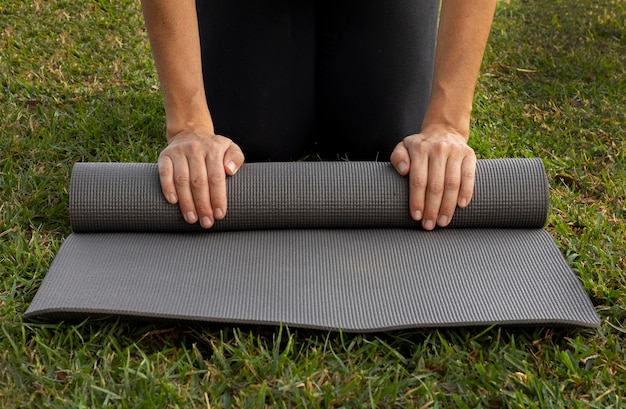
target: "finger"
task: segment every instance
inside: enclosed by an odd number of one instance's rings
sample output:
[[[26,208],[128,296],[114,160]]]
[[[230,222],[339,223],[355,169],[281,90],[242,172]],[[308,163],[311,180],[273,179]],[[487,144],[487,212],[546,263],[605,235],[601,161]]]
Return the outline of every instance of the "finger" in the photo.
[[[195,155],[189,158],[189,182],[191,190],[193,204],[198,220],[203,228],[210,228],[214,222],[214,214],[211,206],[210,193],[210,188],[208,178],[205,156],[199,155]]]
[[[476,156],[473,154],[465,157],[461,166],[461,184],[459,192],[458,206],[462,208],[467,206],[471,200],[473,195],[475,180]]]
[[[427,157],[412,157],[409,178],[409,206],[411,214],[414,220],[418,221],[423,220],[426,190],[428,182],[428,161]]]
[[[403,176],[406,176],[409,172],[411,168],[410,165],[411,162],[409,153],[406,147],[403,142],[399,142],[401,143],[397,144],[391,155],[390,160],[392,164],[398,173]]]
[[[444,191],[445,176],[446,170],[446,160],[437,159],[430,157],[428,164],[428,175],[427,184],[424,201],[424,208],[422,224],[423,228],[427,230],[432,230],[436,225]]]
[[[173,168],[173,178],[180,210],[186,222],[192,224],[198,221],[193,200],[193,196],[190,187],[190,176],[189,165],[186,157],[182,156],[176,158],[172,158]]]
[[[223,164],[224,163],[223,150],[215,148],[207,158],[205,164],[205,168],[207,173],[208,187],[210,194],[210,201],[209,205],[212,213],[216,220],[220,220],[225,217],[227,205],[225,179],[226,176]]]
[[[457,204],[461,182],[461,168],[462,158],[454,158],[448,158],[446,165],[444,180],[444,190],[439,209],[439,213],[437,217],[437,224],[441,227],[447,226],[450,222],[453,216]]]
[[[232,143],[224,155],[224,170],[229,176],[233,176],[240,168],[244,161],[244,157],[243,153],[237,144]]]
[[[176,193],[176,188],[174,182],[174,174],[173,165],[172,161],[170,157],[166,155],[160,155],[158,161],[158,170],[160,179],[161,189],[163,194],[167,201],[171,204],[176,204],[178,201],[178,197]]]

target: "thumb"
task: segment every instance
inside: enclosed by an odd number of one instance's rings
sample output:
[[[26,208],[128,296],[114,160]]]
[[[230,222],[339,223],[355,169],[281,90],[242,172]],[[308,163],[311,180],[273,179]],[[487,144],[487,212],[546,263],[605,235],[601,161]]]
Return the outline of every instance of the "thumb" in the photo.
[[[392,164],[396,170],[400,175],[405,176],[409,173],[410,167],[410,156],[404,142],[399,142],[396,146],[391,155],[390,159]]]
[[[244,156],[240,148],[236,144],[232,143],[226,151],[224,155],[224,168],[227,175],[231,176],[235,175],[243,163],[244,161]]]

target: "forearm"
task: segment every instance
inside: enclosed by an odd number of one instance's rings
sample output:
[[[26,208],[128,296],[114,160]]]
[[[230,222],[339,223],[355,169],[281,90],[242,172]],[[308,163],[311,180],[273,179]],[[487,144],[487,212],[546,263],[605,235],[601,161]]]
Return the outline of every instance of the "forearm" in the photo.
[[[142,8],[163,95],[166,114],[168,138],[185,129],[197,126],[209,127],[213,131],[213,126],[206,100],[203,83],[200,45],[195,4],[195,0],[142,0]]]
[[[435,62],[435,69],[430,100],[422,126],[422,130],[435,126],[445,126],[455,130],[468,139],[469,135],[469,127],[474,91],[495,10],[496,0],[443,0],[440,17]]]

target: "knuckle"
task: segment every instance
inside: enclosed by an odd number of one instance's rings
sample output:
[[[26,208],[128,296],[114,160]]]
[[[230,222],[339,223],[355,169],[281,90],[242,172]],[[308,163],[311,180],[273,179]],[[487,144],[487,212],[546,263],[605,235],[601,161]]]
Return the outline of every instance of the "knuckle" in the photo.
[[[427,208],[424,210],[423,219],[432,220],[436,220],[439,214],[438,209]]]
[[[173,169],[171,167],[167,166],[159,166],[158,169],[158,173],[161,178],[167,178],[171,177],[173,173]]]
[[[222,172],[217,172],[210,174],[208,177],[208,183],[212,185],[222,184],[225,180],[225,174]]]
[[[185,174],[179,174],[174,177],[174,181],[177,186],[188,186],[189,184],[189,176]]]
[[[226,197],[227,196],[219,194],[221,195],[212,195],[211,198],[211,202],[213,207],[218,207],[222,208],[225,207],[226,203]]]
[[[409,150],[415,153],[420,154],[425,154],[427,151],[427,145],[424,140],[417,140],[413,139],[409,141],[408,140],[406,144]]]
[[[397,146],[404,145],[404,147],[409,148],[415,145],[417,140],[416,137],[416,135],[408,135],[410,136],[406,136]]]
[[[441,195],[444,191],[444,185],[442,182],[436,181],[428,184],[427,189],[428,192],[435,195]]]
[[[216,135],[206,141],[208,148],[211,152],[220,152],[222,153],[228,149],[231,143],[230,140],[222,136]]]
[[[224,136],[220,135],[215,135],[212,139],[212,141],[216,143],[216,144],[223,145],[227,147],[231,145],[232,143],[232,141],[228,138]]]
[[[428,184],[426,178],[415,176],[417,177],[411,177],[410,180],[410,186],[412,189],[425,190]]]
[[[211,208],[209,204],[202,202],[195,204],[196,211],[201,215],[206,215],[210,214],[212,209]]]
[[[188,157],[198,156],[202,156],[202,152],[206,149],[205,145],[205,141],[198,139],[189,139],[181,142],[170,145],[164,150],[169,156],[174,158],[183,156]]]
[[[459,190],[461,184],[459,179],[455,177],[453,178],[448,178],[445,183],[446,189],[449,190]]]
[[[203,141],[197,139],[193,139],[184,144],[187,145],[180,148],[190,151],[192,153],[196,153],[200,151],[204,148],[205,144]]]
[[[438,141],[440,142],[434,144],[433,149],[434,152],[439,155],[443,155],[447,154],[450,150],[450,143],[446,141]]]
[[[395,148],[392,152],[390,156],[390,160],[392,163],[399,162],[403,156],[402,157],[402,153],[399,150],[399,148]]]
[[[441,215],[445,215],[449,217],[452,215],[456,207],[456,203],[449,203],[449,201],[443,201],[440,206],[439,210],[439,214]]]
[[[207,186],[207,178],[203,176],[195,176],[191,181],[191,186],[194,188],[198,189]]]
[[[466,155],[475,157],[475,153],[473,149],[468,145],[465,143],[464,142],[461,146],[463,147],[463,151],[467,154]]]
[[[472,169],[466,169],[462,171],[462,178],[465,179],[474,179],[475,175],[475,171]]]
[[[459,196],[464,197],[468,199],[473,195],[473,185],[472,187],[468,186],[462,186],[460,190],[459,191]]]
[[[183,214],[188,212],[191,211],[195,211],[195,207],[192,199],[188,197],[181,197],[178,204]]]

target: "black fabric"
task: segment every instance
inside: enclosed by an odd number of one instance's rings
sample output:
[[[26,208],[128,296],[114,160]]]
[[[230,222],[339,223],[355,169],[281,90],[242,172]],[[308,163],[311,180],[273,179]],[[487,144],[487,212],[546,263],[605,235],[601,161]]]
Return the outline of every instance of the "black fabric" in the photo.
[[[216,132],[231,138],[240,145],[248,161],[281,161],[301,158],[309,153],[333,160],[348,154],[351,160],[388,160],[393,147],[404,137],[419,132],[430,93],[437,22],[438,0],[344,1],[337,2],[314,0],[197,0],[205,89]]]
[[[70,212],[75,232],[64,242],[26,314],[27,318],[82,319],[92,316],[111,315],[135,319],[274,324],[363,332],[416,327],[522,324],[598,326],[599,320],[588,297],[547,232],[541,228],[546,219],[548,196],[545,174],[540,160],[479,160],[474,204],[455,216],[456,227],[426,232],[407,217],[406,180],[390,170],[389,163],[286,163],[246,164],[229,183],[231,210],[223,224],[208,232],[188,231],[175,208],[161,198],[156,167],[151,164],[77,164],[72,176]]]

